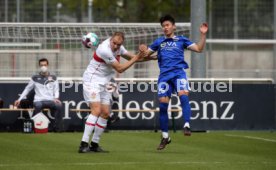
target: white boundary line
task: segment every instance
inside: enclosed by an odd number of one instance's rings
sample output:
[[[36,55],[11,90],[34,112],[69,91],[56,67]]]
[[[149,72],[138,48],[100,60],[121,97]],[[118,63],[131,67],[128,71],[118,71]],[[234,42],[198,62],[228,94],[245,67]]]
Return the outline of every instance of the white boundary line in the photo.
[[[263,141],[276,143],[276,140],[272,139],[268,139],[259,137],[249,136],[243,136],[237,135],[225,134],[225,136],[232,137],[236,137],[243,138],[252,139],[259,140]]]
[[[230,162],[212,161],[214,162],[206,161],[184,161],[166,162],[146,162],[142,161],[144,162],[97,162],[91,163],[87,162],[65,163],[32,163],[14,164],[4,164],[6,163],[0,164],[0,167],[29,167],[27,166],[36,167],[42,167],[48,166],[46,167],[57,166],[82,166],[101,165],[137,165],[144,164],[142,165],[149,164],[147,165],[156,164],[170,165],[173,164],[212,164],[227,164]],[[267,161],[255,162],[251,162],[245,161],[243,162],[236,162],[236,164],[250,164],[254,163],[259,164],[275,164],[276,162]]]
[[[10,164],[0,164],[0,167],[25,167],[30,166],[34,167],[47,166],[83,166],[100,165],[129,165],[150,164],[157,164],[157,163],[170,165],[171,164],[221,164],[224,162],[207,162],[203,161],[201,162],[193,161],[189,162],[181,161],[177,161],[175,162],[137,162],[97,162],[89,163],[85,162],[73,163],[65,163],[61,164],[57,163],[36,163]]]

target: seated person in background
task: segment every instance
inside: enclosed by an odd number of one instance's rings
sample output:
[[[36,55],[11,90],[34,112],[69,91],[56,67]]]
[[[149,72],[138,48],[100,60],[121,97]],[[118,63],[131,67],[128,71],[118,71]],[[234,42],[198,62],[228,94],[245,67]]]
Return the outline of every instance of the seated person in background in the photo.
[[[47,70],[49,62],[46,58],[43,58],[39,60],[39,66],[41,71],[36,75],[32,76],[32,77],[28,84],[25,88],[18,100],[16,100],[14,104],[15,106],[19,106],[22,99],[24,99],[31,90],[34,89],[35,93],[33,107],[34,105],[34,112],[33,116],[40,112],[44,109],[46,108],[50,109],[51,113],[54,113],[55,118],[53,122],[53,131],[57,131],[55,132],[61,131],[60,127],[61,121],[61,114],[62,104],[60,100],[59,99],[59,85],[57,79],[55,75],[51,75]]]

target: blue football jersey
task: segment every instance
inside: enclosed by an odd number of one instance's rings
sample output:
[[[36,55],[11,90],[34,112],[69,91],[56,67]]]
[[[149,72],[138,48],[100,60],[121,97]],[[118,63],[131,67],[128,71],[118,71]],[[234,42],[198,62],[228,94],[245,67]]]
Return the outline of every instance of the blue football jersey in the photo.
[[[159,68],[160,68],[160,74],[167,72],[171,70],[180,68],[185,69],[189,68],[188,64],[185,62],[184,57],[184,49],[192,45],[193,43],[187,38],[183,36],[175,36],[172,38],[167,38],[165,36],[161,37],[160,37],[153,42],[149,47],[151,51],[157,52]]]

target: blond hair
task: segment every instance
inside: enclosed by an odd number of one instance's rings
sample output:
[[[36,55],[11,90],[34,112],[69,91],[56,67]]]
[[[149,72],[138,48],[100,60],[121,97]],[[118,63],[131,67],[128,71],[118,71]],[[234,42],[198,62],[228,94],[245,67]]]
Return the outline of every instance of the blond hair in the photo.
[[[118,36],[122,38],[124,42],[125,37],[123,32],[114,32],[112,36],[112,38],[116,36]]]

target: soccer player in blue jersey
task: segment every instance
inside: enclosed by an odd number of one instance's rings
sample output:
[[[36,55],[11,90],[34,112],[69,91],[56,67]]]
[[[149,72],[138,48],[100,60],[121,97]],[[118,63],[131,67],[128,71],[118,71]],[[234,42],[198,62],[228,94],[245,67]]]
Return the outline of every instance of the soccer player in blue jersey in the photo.
[[[168,132],[168,104],[172,93],[176,92],[179,97],[181,103],[182,111],[184,122],[183,131],[185,136],[191,136],[190,123],[191,110],[188,96],[190,87],[185,70],[188,66],[184,59],[184,49],[188,49],[195,52],[202,52],[205,45],[206,38],[206,34],[208,30],[208,25],[204,22],[200,27],[200,37],[199,42],[195,43],[191,41],[187,38],[183,36],[178,36],[174,34],[176,28],[175,21],[173,17],[169,15],[166,15],[160,18],[160,23],[164,32],[165,36],[160,37],[155,40],[149,47],[149,48],[145,45],[140,45],[139,50],[145,54],[145,56],[149,56],[155,52],[157,52],[158,63],[160,70],[160,74],[158,80],[158,93],[160,113],[160,119],[159,117],[161,132],[162,130],[162,137],[161,142],[157,149],[160,150],[164,149],[171,141]]]

